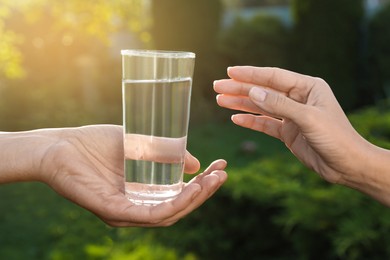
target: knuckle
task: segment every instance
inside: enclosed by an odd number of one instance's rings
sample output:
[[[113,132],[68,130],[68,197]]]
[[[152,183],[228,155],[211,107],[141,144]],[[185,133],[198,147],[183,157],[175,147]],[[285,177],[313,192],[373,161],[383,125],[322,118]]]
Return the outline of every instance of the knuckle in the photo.
[[[284,107],[286,103],[286,97],[282,95],[278,94],[274,94],[273,105],[277,107]]]
[[[327,85],[326,81],[322,78],[320,77],[313,77],[314,82],[316,83],[323,84]]]

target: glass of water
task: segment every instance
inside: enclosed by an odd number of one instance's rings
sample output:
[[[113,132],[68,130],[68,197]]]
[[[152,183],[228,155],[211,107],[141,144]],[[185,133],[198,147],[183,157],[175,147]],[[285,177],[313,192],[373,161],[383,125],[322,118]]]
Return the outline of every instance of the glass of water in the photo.
[[[154,205],[173,198],[181,192],[183,184],[183,175],[189,119],[192,81],[195,59],[195,54],[190,52],[161,51],[147,50],[122,50],[122,84],[125,170],[125,190],[127,198],[135,204]]]

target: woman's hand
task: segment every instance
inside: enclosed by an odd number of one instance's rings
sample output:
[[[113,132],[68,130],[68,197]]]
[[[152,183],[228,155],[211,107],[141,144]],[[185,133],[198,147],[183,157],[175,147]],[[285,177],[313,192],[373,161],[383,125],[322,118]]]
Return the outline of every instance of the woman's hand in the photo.
[[[232,121],[237,125],[265,133],[283,141],[295,156],[329,182],[343,184],[360,190],[371,195],[381,201],[390,204],[389,192],[383,193],[390,185],[390,180],[387,173],[390,169],[388,162],[390,157],[389,153],[369,143],[356,132],[345,115],[327,83],[322,79],[308,76],[277,68],[245,67],[232,67],[228,69],[229,79],[214,81],[214,89],[218,94],[217,101],[220,106],[249,113],[232,115]],[[378,162],[381,157],[383,162]]]

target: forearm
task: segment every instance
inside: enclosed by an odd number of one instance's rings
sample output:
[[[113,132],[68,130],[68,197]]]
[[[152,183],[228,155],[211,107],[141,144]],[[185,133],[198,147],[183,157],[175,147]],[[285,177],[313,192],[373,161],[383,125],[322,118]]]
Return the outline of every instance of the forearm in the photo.
[[[32,181],[41,179],[41,162],[52,143],[58,139],[52,130],[33,130],[35,131],[15,132],[0,132],[0,183],[4,183],[22,181]]]
[[[362,162],[356,163],[361,165],[351,177],[347,179],[345,185],[351,187],[369,195],[370,196],[387,206],[390,207],[390,151],[370,144],[370,148],[365,151],[366,155]]]

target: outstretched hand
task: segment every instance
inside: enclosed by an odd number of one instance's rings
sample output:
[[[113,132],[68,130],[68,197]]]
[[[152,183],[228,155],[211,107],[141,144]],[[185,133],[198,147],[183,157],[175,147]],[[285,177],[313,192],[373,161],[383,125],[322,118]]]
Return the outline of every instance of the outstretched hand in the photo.
[[[40,179],[45,182],[61,195],[92,212],[108,224],[112,226],[140,226],[147,227],[172,225],[205,202],[225,181],[227,176],[224,170],[226,163],[223,159],[214,162],[202,173],[193,178],[190,182],[185,184],[181,193],[177,198],[154,206],[134,205],[124,196],[123,141],[122,127],[111,125],[97,125],[77,128],[69,128],[61,130],[59,141],[49,147],[40,165],[41,175]],[[197,159],[187,152],[185,164],[185,173],[196,173],[199,169],[200,165]]]
[[[264,68],[244,66],[228,68],[229,79],[214,81],[214,89],[218,94],[217,101],[220,106],[249,113],[232,115],[232,120],[235,124],[258,131],[262,132],[279,139],[284,142],[294,155],[310,168],[313,169],[328,181],[335,183],[345,183],[359,166],[357,160],[365,161],[361,150],[370,145],[353,129],[327,83],[322,79],[308,76],[277,68]]]

